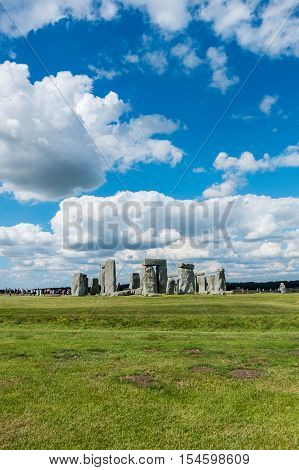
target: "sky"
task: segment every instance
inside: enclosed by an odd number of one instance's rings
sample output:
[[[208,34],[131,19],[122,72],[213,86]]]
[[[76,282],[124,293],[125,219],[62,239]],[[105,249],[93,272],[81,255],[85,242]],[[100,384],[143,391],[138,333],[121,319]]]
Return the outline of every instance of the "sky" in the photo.
[[[225,266],[228,281],[299,280],[299,205],[298,82],[299,30],[298,3],[294,0],[107,0],[0,0],[0,287],[29,287],[68,286],[73,272],[80,271],[96,277],[101,262],[108,258],[116,258],[119,282],[127,282],[130,271],[139,271],[143,257],[168,258],[170,271],[175,271],[178,261],[194,262],[196,271],[212,272],[220,266]]]

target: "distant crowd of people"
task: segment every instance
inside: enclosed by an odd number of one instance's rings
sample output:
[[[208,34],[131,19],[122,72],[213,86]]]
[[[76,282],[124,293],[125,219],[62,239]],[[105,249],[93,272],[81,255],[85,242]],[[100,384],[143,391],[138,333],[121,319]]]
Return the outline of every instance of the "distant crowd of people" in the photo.
[[[58,288],[30,289],[13,289],[7,288],[3,291],[1,291],[2,294],[10,296],[12,295],[23,296],[35,296],[50,295],[48,296],[55,295],[71,295],[71,289],[69,288]]]

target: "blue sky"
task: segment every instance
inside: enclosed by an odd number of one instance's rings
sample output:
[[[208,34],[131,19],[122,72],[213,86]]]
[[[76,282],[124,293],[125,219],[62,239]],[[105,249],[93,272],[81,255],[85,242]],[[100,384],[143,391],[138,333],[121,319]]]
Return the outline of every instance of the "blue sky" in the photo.
[[[92,2],[88,0],[73,2],[27,0],[27,11],[22,10],[22,2],[14,0],[0,8],[0,75],[2,110],[0,126],[0,182],[3,188],[0,195],[1,227],[0,246],[2,277],[0,285],[27,285],[42,274],[42,284],[66,283],[72,271],[89,266],[92,273],[96,272],[97,261],[86,261],[91,254],[81,250],[64,272],[64,254],[52,238],[58,237],[52,221],[59,212],[59,202],[70,197],[90,196],[111,198],[119,191],[141,192],[155,191],[176,200],[209,201],[213,199],[244,201],[245,195],[252,195],[262,214],[273,218],[273,232],[263,231],[255,238],[236,228],[235,239],[254,255],[238,262],[239,244],[228,258],[218,259],[215,251],[197,256],[196,265],[210,271],[219,263],[229,266],[232,278],[298,278],[296,221],[282,215],[281,201],[289,201],[290,213],[297,207],[299,194],[298,183],[298,18],[296,14],[296,2],[287,1],[284,8],[273,0],[261,3],[259,10],[252,2],[212,0],[206,2],[182,0],[173,1],[135,0]],[[115,170],[110,171],[89,146],[85,128]],[[61,95],[52,99],[52,93],[65,95],[82,120],[82,129],[77,128]],[[103,100],[93,112],[94,101],[86,98],[91,94]],[[125,263],[124,252],[113,253],[121,265]],[[63,267],[46,269],[50,259]],[[30,248],[25,244],[23,258],[21,252],[27,230]],[[56,75],[63,71],[70,72],[54,84]],[[145,252],[143,247],[132,258],[141,259]],[[45,236],[51,238],[51,248],[44,246]],[[26,64],[30,79],[23,70],[16,64]],[[267,196],[271,204],[265,208],[263,196]],[[183,257],[188,258],[195,255],[186,249]],[[77,76],[90,76],[89,84]],[[8,144],[8,126],[13,142]],[[261,220],[260,225],[270,226],[267,220]],[[54,187],[60,178],[64,179],[58,188]],[[35,267],[35,255],[42,261]],[[26,107],[23,102],[22,93],[26,95]],[[55,77],[45,82],[48,75]],[[54,118],[50,120],[52,106]],[[79,160],[74,169],[74,159]]]

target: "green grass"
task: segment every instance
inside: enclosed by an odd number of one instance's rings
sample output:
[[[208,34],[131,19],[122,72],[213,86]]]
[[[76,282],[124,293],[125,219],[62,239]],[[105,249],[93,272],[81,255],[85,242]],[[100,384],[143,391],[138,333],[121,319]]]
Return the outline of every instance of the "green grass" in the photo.
[[[0,447],[4,449],[279,449],[298,448],[298,328],[299,294],[284,295],[266,294],[221,297],[179,296],[156,298],[131,297],[127,298],[34,298],[0,297]],[[251,369],[261,371],[261,376],[254,379],[234,379],[229,372],[235,369]],[[134,383],[135,376],[142,376],[139,382]],[[195,366],[204,367],[195,372]]]

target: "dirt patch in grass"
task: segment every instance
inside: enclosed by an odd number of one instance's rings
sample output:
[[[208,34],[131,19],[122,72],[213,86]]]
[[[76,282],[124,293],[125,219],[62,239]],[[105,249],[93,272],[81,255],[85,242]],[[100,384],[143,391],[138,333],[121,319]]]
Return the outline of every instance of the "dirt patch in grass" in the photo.
[[[6,387],[12,385],[18,384],[23,381],[24,381],[24,379],[23,377],[15,376],[12,376],[8,377],[1,377],[0,380],[0,387]]]
[[[215,371],[214,369],[208,366],[201,365],[197,365],[197,366],[192,367],[192,369],[190,369],[194,372],[201,373],[210,373]]]
[[[204,352],[202,350],[193,348],[194,349],[184,349],[184,353],[185,353],[192,356],[199,356],[204,354]]]
[[[262,374],[262,372],[258,370],[246,369],[238,369],[230,371],[230,375],[235,378],[242,379],[252,379],[260,377]]]
[[[66,360],[75,360],[81,357],[81,355],[76,351],[68,349],[65,349],[61,350],[52,352],[52,355],[55,359],[63,361]]]
[[[293,353],[294,355],[298,356],[299,354],[299,350],[294,350]]]
[[[30,355],[24,352],[3,352],[5,353],[1,353],[0,356],[4,357],[8,359],[25,359],[31,357]]]
[[[12,444],[16,438],[25,434],[26,430],[27,422],[21,418],[15,418],[13,417],[4,421],[0,421],[0,427],[1,431],[0,436],[0,445],[1,449],[11,449]]]
[[[129,375],[121,377],[121,382],[129,383],[134,384],[140,387],[145,388],[156,387],[158,384],[152,376],[148,374],[142,374],[138,375]]]

